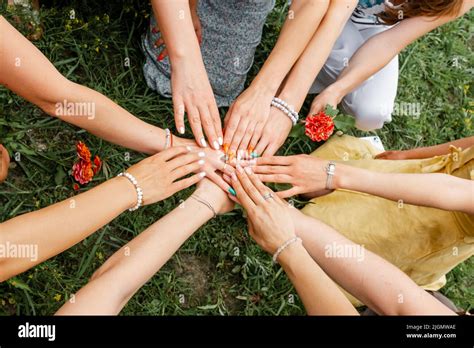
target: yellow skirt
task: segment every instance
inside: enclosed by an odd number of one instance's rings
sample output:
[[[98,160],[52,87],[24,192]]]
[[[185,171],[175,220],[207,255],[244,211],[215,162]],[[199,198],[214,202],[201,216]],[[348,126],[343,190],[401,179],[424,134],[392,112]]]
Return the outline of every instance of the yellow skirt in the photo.
[[[331,194],[311,200],[302,211],[306,214],[319,220],[332,227],[354,242],[361,245],[387,260],[402,270],[418,284],[428,290],[437,290],[446,284],[446,274],[456,266],[474,254],[474,215],[405,204],[401,202],[395,202],[367,194],[345,190],[337,190]],[[452,147],[450,154],[421,160],[376,160],[372,158],[380,152],[367,141],[345,135],[340,137],[335,135],[326,143],[311,154],[323,159],[340,161],[346,164],[378,172],[405,173],[444,173],[470,180],[474,180],[474,147],[463,150]],[[350,297],[354,304],[361,305],[354,298]]]

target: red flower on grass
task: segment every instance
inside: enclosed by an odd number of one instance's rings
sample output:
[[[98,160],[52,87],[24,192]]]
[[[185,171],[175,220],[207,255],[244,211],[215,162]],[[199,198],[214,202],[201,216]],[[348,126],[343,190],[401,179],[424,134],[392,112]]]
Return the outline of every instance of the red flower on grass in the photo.
[[[333,134],[335,126],[334,123],[333,118],[329,116],[322,110],[320,113],[312,115],[306,118],[305,123],[305,134],[313,141],[319,142],[327,140]]]
[[[89,183],[97,172],[100,170],[102,163],[99,156],[95,156],[94,160],[91,162],[91,154],[89,148],[82,142],[80,140],[76,146],[78,161],[73,164],[72,170],[72,174],[75,180],[82,185]]]

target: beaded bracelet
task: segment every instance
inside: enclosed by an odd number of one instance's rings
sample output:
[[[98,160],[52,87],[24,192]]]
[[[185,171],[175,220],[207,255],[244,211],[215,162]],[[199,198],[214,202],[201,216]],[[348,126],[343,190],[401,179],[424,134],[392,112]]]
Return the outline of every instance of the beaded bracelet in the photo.
[[[302,242],[301,238],[300,238],[296,236],[287,241],[277,249],[278,250],[274,253],[273,258],[272,257],[274,263],[277,263],[277,259],[280,254],[290,245],[296,242]]]
[[[137,195],[137,202],[135,206],[127,210],[131,211],[134,211],[140,208],[143,204],[143,192],[138,183],[135,177],[129,173],[125,172],[123,172],[119,174],[118,173],[117,177],[125,177],[134,185]]]
[[[295,126],[299,119],[299,115],[290,105],[280,98],[274,97],[271,103],[271,106],[278,108],[280,110],[288,116],[291,120],[293,124]]]

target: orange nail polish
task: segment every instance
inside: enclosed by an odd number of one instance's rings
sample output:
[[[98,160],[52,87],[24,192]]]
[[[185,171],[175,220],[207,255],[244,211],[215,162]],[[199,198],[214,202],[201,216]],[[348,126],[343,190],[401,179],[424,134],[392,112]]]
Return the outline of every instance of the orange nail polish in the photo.
[[[228,145],[227,143],[223,145],[223,149],[225,154],[227,154],[229,149],[229,143]]]

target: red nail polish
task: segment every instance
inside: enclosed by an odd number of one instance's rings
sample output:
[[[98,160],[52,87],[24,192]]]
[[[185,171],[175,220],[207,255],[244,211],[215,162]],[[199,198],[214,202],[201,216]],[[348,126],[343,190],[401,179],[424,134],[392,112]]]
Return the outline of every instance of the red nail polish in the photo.
[[[153,27],[152,29],[152,33],[155,34],[159,32],[158,28],[157,27]]]
[[[157,60],[161,62],[164,58],[163,54],[159,54],[161,55],[158,55],[157,59],[159,59]]]

